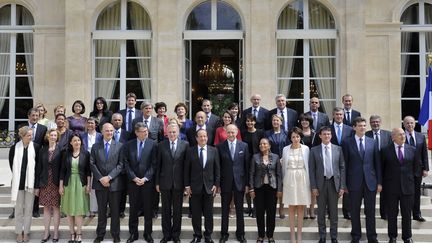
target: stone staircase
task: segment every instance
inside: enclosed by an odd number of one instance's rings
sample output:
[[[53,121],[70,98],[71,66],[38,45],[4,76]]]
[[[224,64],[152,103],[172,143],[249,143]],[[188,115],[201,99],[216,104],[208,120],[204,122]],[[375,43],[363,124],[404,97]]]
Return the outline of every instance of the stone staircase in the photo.
[[[10,202],[10,187],[0,187],[0,242],[15,242],[14,226],[15,224],[14,220],[8,218],[9,214],[13,211]],[[423,217],[428,221],[421,223],[414,220],[412,224],[413,232],[413,240],[416,242],[432,242],[432,206],[430,197],[422,196],[421,201],[421,208]],[[304,221],[303,228],[303,242],[317,242],[318,238],[317,227],[317,220],[308,219]],[[284,219],[276,218],[276,227],[274,237],[279,242],[288,242],[289,236],[289,227],[288,216]],[[182,230],[181,239],[188,243],[193,236],[193,232],[191,220],[187,216],[187,201],[185,200],[183,207]],[[351,226],[350,221],[342,218],[341,205],[339,203],[339,238],[340,242],[349,242]],[[92,218],[85,218],[83,230],[83,242],[90,242],[94,239],[97,222],[97,217]],[[221,212],[220,196],[216,196],[214,206],[214,230],[213,239],[217,242],[220,236]],[[250,242],[255,242],[257,235],[257,229],[255,219],[245,215],[245,223],[246,239]],[[31,236],[32,242],[39,242],[42,237],[44,229],[43,222],[43,217],[38,218],[33,218]],[[388,242],[387,231],[387,222],[379,218],[378,204],[376,212],[377,217],[376,224],[379,242]],[[69,235],[67,219],[63,218],[60,225],[60,242],[67,242]],[[128,231],[128,206],[127,204],[126,217],[121,220],[121,239],[125,242],[129,236]],[[162,239],[161,218],[159,214],[159,218],[153,220],[153,238],[158,239]],[[229,226],[230,238],[230,242],[235,242],[235,218],[230,218]],[[365,219],[362,214],[363,237],[365,243]],[[141,235],[143,230],[143,219],[141,216],[139,229]],[[402,242],[400,230],[400,216],[399,218],[399,237],[398,242]],[[106,234],[106,242],[111,242],[109,233]],[[138,242],[144,242],[141,237]],[[156,239],[155,242],[160,242]]]

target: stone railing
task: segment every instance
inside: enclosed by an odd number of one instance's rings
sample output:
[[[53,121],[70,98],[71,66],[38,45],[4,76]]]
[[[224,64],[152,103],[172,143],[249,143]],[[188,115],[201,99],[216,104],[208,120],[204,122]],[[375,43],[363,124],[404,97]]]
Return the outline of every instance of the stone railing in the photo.
[[[15,135],[16,135],[15,131],[1,130],[0,133],[0,148],[7,148],[13,146],[15,142]]]

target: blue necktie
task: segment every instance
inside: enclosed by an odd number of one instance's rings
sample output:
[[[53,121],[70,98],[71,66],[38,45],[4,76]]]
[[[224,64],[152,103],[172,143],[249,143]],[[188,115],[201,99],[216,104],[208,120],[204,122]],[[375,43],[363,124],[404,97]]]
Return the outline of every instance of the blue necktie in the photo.
[[[339,145],[341,145],[341,131],[342,133],[341,129],[341,125],[337,125],[338,129],[337,130],[337,140]]]
[[[364,160],[365,151],[364,148],[362,141],[363,141],[363,138],[360,138],[359,140],[360,144],[359,145],[359,149],[362,160]]]
[[[109,144],[108,141],[105,145],[105,152],[106,160],[108,160],[109,150]]]
[[[129,133],[132,129],[132,109],[129,109],[128,112],[128,119],[127,123],[128,121],[127,131],[129,131]]]
[[[200,148],[199,159],[201,164],[204,169],[205,164],[204,166],[204,163],[203,152],[204,148],[202,147]]]
[[[138,160],[141,160],[141,154],[143,145],[143,141],[140,141],[138,152]]]
[[[116,142],[119,142],[119,131],[117,130],[116,129],[114,137]]]
[[[402,163],[403,165],[403,160],[404,158],[403,157],[402,146],[399,145],[398,148],[398,159],[401,165]]]

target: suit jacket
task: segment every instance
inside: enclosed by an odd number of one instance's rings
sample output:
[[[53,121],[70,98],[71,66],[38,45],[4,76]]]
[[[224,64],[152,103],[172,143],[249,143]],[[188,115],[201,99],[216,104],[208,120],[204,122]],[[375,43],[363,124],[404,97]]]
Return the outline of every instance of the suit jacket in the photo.
[[[256,118],[256,123],[255,128],[264,130],[266,125],[266,120],[268,116],[268,112],[270,112],[265,108],[261,106],[260,107],[258,111],[258,114]],[[242,129],[246,129],[246,118],[247,114],[253,114],[253,107],[250,107],[242,111],[242,123],[241,127]]]
[[[286,106],[287,111],[288,121],[288,128],[284,130],[288,131],[292,128],[297,125],[298,121],[298,115],[296,111],[287,107]],[[275,108],[268,112],[266,130],[268,130],[272,129],[272,121],[271,117],[275,114],[278,114],[278,108]],[[286,116],[285,119],[287,119]]]
[[[120,113],[122,115],[123,119],[122,127],[121,128],[126,130],[126,123],[127,115],[128,117],[127,110],[130,108],[126,108],[126,109],[119,110],[118,113]],[[140,109],[135,108],[135,115],[131,122],[133,124],[133,120],[136,118],[144,116],[143,115]],[[132,130],[130,132],[132,133],[134,130],[134,128],[132,124]]]
[[[88,134],[87,132],[83,132],[82,134],[81,132],[81,137],[84,150],[88,151]],[[96,135],[95,144],[101,142],[102,142],[103,138],[102,134],[98,132],[96,132]]]
[[[148,138],[152,139],[158,142],[162,141],[164,138],[164,125],[163,121],[153,116],[151,116],[150,124],[147,124],[149,133]],[[142,116],[140,117],[136,117],[133,121],[132,126],[135,127],[135,124],[139,122],[143,122],[144,124],[144,117]],[[131,135],[130,139],[132,139],[136,138],[136,136],[134,132]]]
[[[271,147],[271,152],[276,154],[280,157],[282,156],[283,148],[291,142],[289,138],[288,137],[288,133],[283,130],[278,134],[275,134],[274,130],[273,129],[265,132],[264,135],[269,140]]]
[[[346,183],[348,190],[353,191],[357,191],[362,190],[361,186],[364,181],[370,191],[375,191],[377,188],[377,184],[382,184],[381,169],[381,165],[378,146],[373,139],[365,136],[364,139],[364,159],[361,158],[359,150],[356,141],[355,137],[353,136],[344,141],[342,145],[345,161],[346,179]]]
[[[157,168],[155,178],[156,185],[159,185],[160,190],[171,190],[169,189],[184,190],[184,168],[189,145],[187,141],[183,141],[178,138],[177,140],[176,149],[173,157],[171,153],[171,145],[169,140],[165,140],[158,145],[157,154]]]
[[[224,142],[219,144],[217,147],[219,153],[220,161],[220,174],[221,178],[220,183],[222,192],[230,192],[234,189],[233,185],[237,191],[245,191],[245,187],[249,185],[249,166],[250,160],[248,146],[247,144],[241,141],[237,140],[235,147],[234,159],[232,159],[229,147],[229,141],[225,140]]]
[[[311,147],[309,155],[309,177],[310,181],[311,189],[318,189],[318,191],[322,191],[324,182],[324,156],[322,152],[322,145]],[[345,162],[343,152],[341,147],[337,145],[331,144],[332,163],[334,182],[334,187],[337,193],[342,189],[346,189],[346,183]]]
[[[380,141],[379,148],[380,150],[388,145],[392,143],[391,134],[391,132],[389,131],[380,129],[379,132],[379,137]],[[366,136],[371,138],[374,139],[374,131],[372,130],[370,130],[365,133]]]
[[[78,168],[80,180],[83,186],[87,185],[87,177],[91,177],[90,164],[90,153],[85,150],[81,150],[79,157]],[[64,151],[62,157],[62,159],[63,163],[61,164],[60,175],[60,180],[63,180],[63,185],[67,187],[71,173],[72,163],[72,153],[70,153],[66,151]]]
[[[45,144],[45,138],[44,140],[47,131],[47,127],[43,125],[38,123],[36,127],[36,133],[32,135],[34,136],[33,142],[38,144],[39,146],[40,144],[39,148]],[[28,126],[31,127],[28,122],[27,122],[20,124],[19,127],[20,128],[24,126]],[[20,139],[18,136],[16,140],[15,138],[15,141],[19,141]],[[18,131],[16,134],[18,135]],[[36,153],[39,151],[35,151]]]
[[[276,154],[270,153],[269,157],[270,163],[266,166],[263,162],[263,157],[261,153],[257,153],[253,155],[250,163],[249,182],[251,189],[257,188],[261,188],[264,184],[264,180],[266,172],[268,166],[268,173],[271,175],[269,179],[269,184],[272,188],[277,190],[278,192],[282,192],[282,169],[280,161],[280,157]]]
[[[343,122],[346,126],[347,125],[351,127],[352,127],[352,120],[353,122],[355,118],[360,117],[361,117],[361,113],[360,112],[353,109],[351,109],[351,113],[350,115],[351,121],[347,121],[345,117],[345,113],[344,116]]]
[[[419,167],[417,167],[417,171],[415,171],[415,176],[418,177],[422,177],[422,170],[424,170],[429,171],[429,167],[427,149],[426,140],[425,136],[421,133],[417,132],[413,132],[415,133],[415,147],[416,153],[420,154],[419,155],[420,161],[421,162]],[[407,136],[406,141],[407,145],[409,143],[409,139]]]
[[[124,168],[122,148],[123,144],[115,142],[112,138],[107,160],[105,157],[105,146],[104,141],[94,144],[91,151],[90,161],[91,171],[93,174],[93,181],[92,185],[95,190],[105,190],[105,187],[100,183],[100,179],[105,176],[109,176],[112,178],[110,182],[109,191],[120,191],[125,189],[124,179],[122,177],[122,172]]]
[[[207,194],[212,194],[211,190],[213,186],[220,187],[220,161],[218,152],[216,148],[211,146],[207,146],[207,158],[204,169],[199,158],[198,146],[193,146],[188,149],[184,171],[184,183],[185,187],[191,186],[192,193],[201,194],[203,187]]]
[[[196,125],[193,126],[187,130],[186,134],[188,142],[191,147],[197,145],[196,136]],[[215,130],[208,126],[206,126],[206,128],[208,139],[207,144],[209,145],[213,145],[214,139]]]
[[[138,153],[137,149],[138,145],[137,139],[134,139],[127,142],[123,147],[124,157],[123,155],[125,169],[129,180],[130,181],[137,177],[140,178],[146,178],[150,181],[153,181],[154,172],[156,167],[157,146],[157,142],[151,139],[147,138],[144,143],[141,153],[141,157],[142,158],[138,159]]]
[[[318,112],[317,117],[317,127],[314,127],[313,124],[310,124],[310,125],[315,131],[319,132],[319,129],[324,126],[330,126],[330,123],[329,118],[327,114],[322,112]],[[309,111],[304,114],[311,116],[313,119],[312,113],[313,112]]]
[[[48,184],[48,179],[49,157],[49,146],[43,146],[39,151],[39,157],[38,155],[40,169],[39,180],[39,186],[42,187]],[[61,150],[59,146],[57,145],[55,150],[54,151],[53,157],[51,162],[52,164],[53,181],[55,185],[59,186],[59,181],[61,165],[63,163]]]
[[[341,142],[339,145],[337,138],[336,132],[334,127],[334,123],[330,125],[332,135],[331,142],[333,144],[341,146],[345,140],[352,136],[354,130],[350,126],[343,124],[342,125],[342,129]],[[316,140],[315,144],[320,144],[321,142],[321,138],[320,140],[319,136],[316,136]]]
[[[119,140],[120,143],[124,144],[129,141],[129,140],[131,137],[131,133],[129,133],[129,132],[122,128],[120,131],[120,135]],[[117,130],[114,130],[114,134],[115,136],[115,131]],[[113,138],[114,140],[114,135]]]
[[[212,131],[216,130],[216,128],[220,126],[220,117],[219,117],[213,113],[211,113],[211,115],[206,124],[207,127],[211,128]]]
[[[383,170],[383,186],[384,190],[388,193],[401,193],[404,195],[413,195],[415,190],[415,186],[414,179],[415,173],[420,166],[420,155],[416,151],[414,147],[410,145],[404,145],[404,157],[402,165],[397,156],[394,143],[392,143],[387,146],[381,150],[381,158]]]

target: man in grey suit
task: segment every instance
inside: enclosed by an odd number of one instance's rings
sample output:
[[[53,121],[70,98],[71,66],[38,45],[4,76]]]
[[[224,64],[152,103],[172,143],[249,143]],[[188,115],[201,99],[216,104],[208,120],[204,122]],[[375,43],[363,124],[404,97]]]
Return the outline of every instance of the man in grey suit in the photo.
[[[167,126],[168,140],[164,140],[158,145],[157,168],[155,178],[156,186],[156,190],[161,193],[162,207],[162,227],[163,237],[160,243],[165,243],[172,240],[176,243],[180,243],[180,238],[183,196],[184,184],[184,166],[189,145],[187,141],[179,140],[179,125],[171,124]]]
[[[390,144],[391,144],[392,139],[391,138],[391,132],[380,128],[381,124],[381,117],[378,115],[371,115],[369,121],[371,128],[371,130],[367,131],[365,135],[368,137],[373,138],[378,145],[379,150],[380,150]],[[387,220],[386,205],[385,194],[382,190],[380,193],[380,213],[381,219]]]
[[[326,113],[321,112],[319,111],[320,103],[318,97],[312,97],[310,100],[310,111],[304,113],[311,116],[313,120],[313,124],[311,124],[314,130],[318,132],[321,127],[324,126],[330,126],[329,118]]]
[[[202,107],[201,105],[202,111],[204,111],[207,117],[206,117],[207,119],[205,123],[207,127],[208,127],[212,130],[216,130],[216,129],[219,125],[220,119],[221,118],[216,115],[212,113],[212,104],[210,100],[206,99],[205,98],[202,102]],[[213,142],[212,140],[211,142]]]
[[[158,142],[162,141],[164,137],[164,126],[163,121],[151,115],[153,110],[153,106],[150,102],[144,101],[141,105],[141,110],[143,115],[140,117],[136,117],[133,121],[132,125],[135,127],[135,124],[139,122],[143,122],[148,128],[148,132],[149,132],[148,138],[152,139]],[[131,134],[131,139],[136,137],[134,133]]]
[[[114,128],[111,123],[105,123],[102,130],[103,142],[94,144],[91,151],[90,161],[90,165],[93,176],[93,188],[95,189],[98,206],[98,223],[96,231],[97,236],[94,242],[99,243],[103,241],[106,232],[107,216],[107,205],[109,205],[111,216],[111,224],[110,228],[112,237],[114,242],[120,242],[120,196],[125,187],[122,171],[123,170],[122,143],[117,143],[113,138]]]
[[[240,129],[243,130],[247,129],[246,124],[246,118],[247,114],[252,114],[254,115],[256,119],[256,123],[255,128],[264,130],[265,129],[266,121],[268,114],[269,111],[265,108],[261,106],[260,105],[261,99],[261,95],[257,94],[253,94],[250,99],[252,106],[244,110],[243,110],[241,118],[242,118],[242,125]]]
[[[322,142],[320,146],[311,147],[309,158],[309,171],[310,183],[313,195],[317,196],[318,214],[318,229],[320,238],[319,243],[326,243],[326,223],[325,225],[326,208],[328,208],[330,216],[330,234],[332,243],[337,243],[338,211],[337,206],[338,200],[343,194],[346,187],[345,184],[345,163],[343,153],[341,147],[330,143],[332,135],[330,127],[322,127],[319,134]]]

